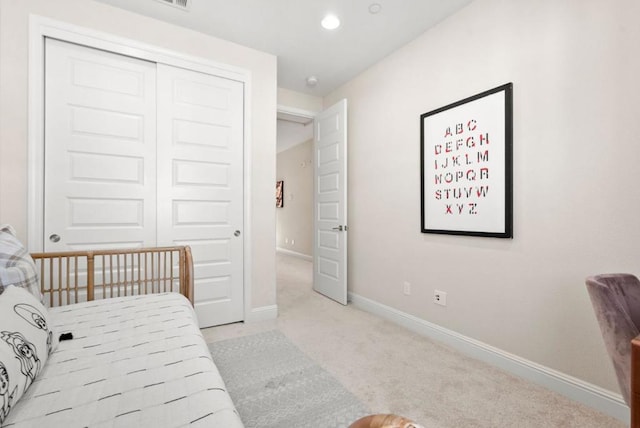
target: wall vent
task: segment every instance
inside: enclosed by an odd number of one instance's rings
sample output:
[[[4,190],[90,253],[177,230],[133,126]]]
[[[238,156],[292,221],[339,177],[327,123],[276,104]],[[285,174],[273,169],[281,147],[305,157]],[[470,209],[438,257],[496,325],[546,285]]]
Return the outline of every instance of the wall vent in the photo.
[[[164,4],[176,7],[177,8],[184,10],[189,10],[191,4],[191,0],[155,0],[157,1]]]

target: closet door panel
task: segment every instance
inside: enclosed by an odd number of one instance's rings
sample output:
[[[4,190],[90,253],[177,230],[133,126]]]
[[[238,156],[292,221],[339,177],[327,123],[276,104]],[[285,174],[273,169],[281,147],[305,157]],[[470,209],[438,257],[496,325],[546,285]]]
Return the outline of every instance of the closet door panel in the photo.
[[[243,239],[242,235],[243,217],[243,83],[184,69],[158,64],[158,241],[160,245],[190,245],[193,249],[196,309],[201,327],[216,325],[243,320]]]
[[[153,246],[156,240],[156,64],[145,61],[52,39],[46,39],[45,112],[44,250],[51,251]]]

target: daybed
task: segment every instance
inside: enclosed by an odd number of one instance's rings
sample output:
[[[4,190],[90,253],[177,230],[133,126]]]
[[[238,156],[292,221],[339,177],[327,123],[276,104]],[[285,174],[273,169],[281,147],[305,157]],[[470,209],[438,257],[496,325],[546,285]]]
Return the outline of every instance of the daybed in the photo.
[[[200,332],[192,305],[193,299],[192,262],[189,247],[179,247],[108,251],[32,254],[45,306],[33,294],[33,278],[29,278],[29,267],[15,265],[15,257],[4,257],[0,247],[0,284],[0,424],[4,427],[46,426],[51,427],[169,427],[198,426],[231,428],[243,426]],[[7,236],[7,228],[0,230],[0,241]]]

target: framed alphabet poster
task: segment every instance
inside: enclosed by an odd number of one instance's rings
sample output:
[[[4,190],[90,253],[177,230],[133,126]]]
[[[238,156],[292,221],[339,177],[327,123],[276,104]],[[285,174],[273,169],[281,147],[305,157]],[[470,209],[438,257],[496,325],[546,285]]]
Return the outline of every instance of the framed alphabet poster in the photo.
[[[423,114],[420,118],[421,136],[421,232],[430,233],[506,238],[512,238],[512,190],[512,82]]]

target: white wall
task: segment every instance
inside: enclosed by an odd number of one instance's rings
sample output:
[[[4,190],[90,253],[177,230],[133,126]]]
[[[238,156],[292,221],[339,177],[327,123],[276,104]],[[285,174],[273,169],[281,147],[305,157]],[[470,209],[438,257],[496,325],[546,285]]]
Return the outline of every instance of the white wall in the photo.
[[[584,278],[591,274],[616,271],[640,273],[640,192],[639,183],[640,137],[635,125],[640,117],[640,56],[638,52],[640,4],[637,0],[478,0],[326,97],[325,107],[344,97],[349,101],[349,291],[615,392],[619,391],[584,284]],[[419,116],[423,113],[508,82],[514,83],[514,240],[420,234]],[[435,288],[448,292],[446,308],[431,303]],[[412,296],[402,295],[404,280],[412,283]]]
[[[309,140],[277,154],[277,180],[284,180],[284,193],[283,208],[276,208],[276,239],[277,247],[302,254],[311,257],[313,253],[313,181],[314,175],[313,160],[313,140]]]
[[[278,88],[278,106],[291,107],[300,110],[316,113],[322,111],[322,98],[307,94],[282,88]]]
[[[131,39],[163,48],[247,69],[251,72],[251,120],[252,140],[247,142],[246,151],[250,157],[250,225],[252,237],[252,253],[247,255],[252,263],[252,292],[250,298],[252,308],[268,307],[276,304],[274,241],[275,208],[273,202],[273,184],[275,180],[276,112],[277,99],[276,60],[274,56],[218,39],[92,1],[82,0],[0,0],[0,223],[13,223],[22,241],[27,241],[27,152],[28,36],[29,14],[35,14]]]

